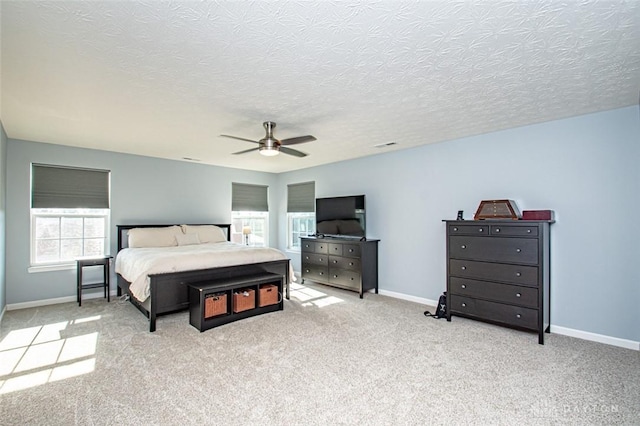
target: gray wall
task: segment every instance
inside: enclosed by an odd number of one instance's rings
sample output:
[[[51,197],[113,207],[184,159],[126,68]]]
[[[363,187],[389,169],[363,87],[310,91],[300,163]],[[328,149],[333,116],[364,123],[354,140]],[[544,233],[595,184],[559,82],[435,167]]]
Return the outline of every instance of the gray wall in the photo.
[[[481,199],[514,199],[520,209],[554,209],[557,221],[551,228],[552,277],[551,318],[553,325],[640,342],[640,270],[637,266],[640,236],[640,221],[624,219],[640,210],[638,187],[640,180],[640,126],[638,106],[540,124],[282,174],[278,175],[281,207],[286,212],[286,184],[315,180],[317,197],[366,193],[367,237],[381,239],[379,257],[379,285],[384,290],[435,300],[446,287],[445,262],[445,228],[442,219],[455,219],[457,210],[464,210],[466,219],[471,219]],[[285,235],[281,234],[280,247],[286,247]],[[300,270],[299,256],[295,256],[295,269]],[[281,219],[280,228],[286,230],[286,221]]]
[[[6,239],[6,197],[7,179],[6,175],[7,153],[7,137],[2,123],[0,120],[0,314],[2,313],[7,303],[6,294],[6,247],[5,243]]]
[[[7,235],[8,244],[6,277],[7,281],[6,300],[8,304],[75,296],[75,270],[29,273],[30,249],[30,166],[31,162],[104,169],[111,170],[111,253],[115,254],[117,241],[115,224],[170,223],[231,223],[231,182],[266,184],[273,188],[277,175],[264,173],[116,153],[9,139],[7,146]],[[277,215],[272,215],[270,226],[270,241],[277,241]],[[277,205],[276,191],[270,191],[270,205]]]
[[[314,180],[318,197],[364,193],[367,197],[367,236],[380,238],[380,286],[383,290],[433,300],[445,289],[445,230],[441,219],[453,219],[460,208],[470,220],[481,199],[512,198],[521,209],[555,209],[557,222],[552,227],[552,325],[640,342],[640,271],[636,266],[640,228],[639,221],[620,219],[640,210],[637,188],[640,177],[640,121],[637,107],[631,107],[509,130],[276,175],[45,144],[10,140],[7,144],[7,247],[7,304],[74,295],[75,271],[28,274],[29,250],[29,163],[40,162],[112,169],[112,224],[131,222],[229,222],[231,181],[269,184],[271,213],[270,233],[271,245],[286,248],[286,184]],[[289,253],[299,271],[299,253]],[[115,229],[111,243],[115,252]]]

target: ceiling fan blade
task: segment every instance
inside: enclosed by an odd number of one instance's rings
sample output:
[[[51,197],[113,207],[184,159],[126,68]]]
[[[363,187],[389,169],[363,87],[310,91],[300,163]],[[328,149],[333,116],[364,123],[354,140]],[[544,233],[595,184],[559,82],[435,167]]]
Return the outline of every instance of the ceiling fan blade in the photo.
[[[254,143],[258,143],[260,142],[256,141],[248,139],[235,136],[230,135],[226,135],[222,134],[221,137],[225,137],[240,140]]]
[[[246,153],[259,150],[259,147],[255,148],[253,148],[237,152],[233,153],[233,155],[243,154]]]
[[[314,136],[308,135],[304,136],[302,136],[284,139],[280,141],[282,145],[292,145],[302,143],[309,142],[317,140]]]
[[[307,154],[300,151],[294,149],[288,148],[281,146],[279,149],[281,152],[287,154],[298,157],[305,157],[308,155]]]

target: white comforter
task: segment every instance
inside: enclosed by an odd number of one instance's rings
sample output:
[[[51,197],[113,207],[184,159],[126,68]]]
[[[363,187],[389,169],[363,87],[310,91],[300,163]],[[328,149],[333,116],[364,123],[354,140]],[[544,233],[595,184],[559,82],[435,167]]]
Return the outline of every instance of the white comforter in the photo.
[[[121,250],[116,257],[115,271],[130,283],[130,291],[135,298],[143,302],[150,296],[150,285],[149,274],[155,274],[184,271],[263,262],[284,259],[288,259],[282,252],[276,249],[265,247],[251,247],[229,242],[214,243],[156,248],[126,248]],[[294,275],[290,272],[290,278]]]

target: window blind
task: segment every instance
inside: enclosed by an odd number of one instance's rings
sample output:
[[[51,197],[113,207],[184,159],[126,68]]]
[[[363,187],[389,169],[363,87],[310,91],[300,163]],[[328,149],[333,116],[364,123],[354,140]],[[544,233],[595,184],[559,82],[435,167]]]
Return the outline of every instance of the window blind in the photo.
[[[288,185],[287,212],[290,213],[311,212],[315,212],[315,182],[307,182],[303,183],[292,184]]]
[[[110,170],[87,169],[39,164],[32,164],[32,189],[31,208],[87,208],[104,209],[109,208],[109,182]]]
[[[268,212],[268,186],[246,184],[236,183],[232,183],[232,211],[255,211]]]

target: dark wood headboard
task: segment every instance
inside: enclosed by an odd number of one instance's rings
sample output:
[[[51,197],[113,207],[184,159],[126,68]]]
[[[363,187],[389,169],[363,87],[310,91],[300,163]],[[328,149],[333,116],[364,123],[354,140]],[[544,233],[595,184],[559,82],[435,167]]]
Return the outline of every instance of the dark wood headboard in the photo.
[[[127,234],[128,230],[135,228],[159,228],[171,226],[176,226],[172,224],[144,224],[142,225],[116,225],[117,229],[117,250],[118,252],[122,249],[127,247],[128,242],[128,238]],[[224,230],[227,238],[227,242],[231,240],[231,224],[186,224],[191,226],[212,225],[216,226]],[[177,226],[183,225],[185,224],[177,224]]]

